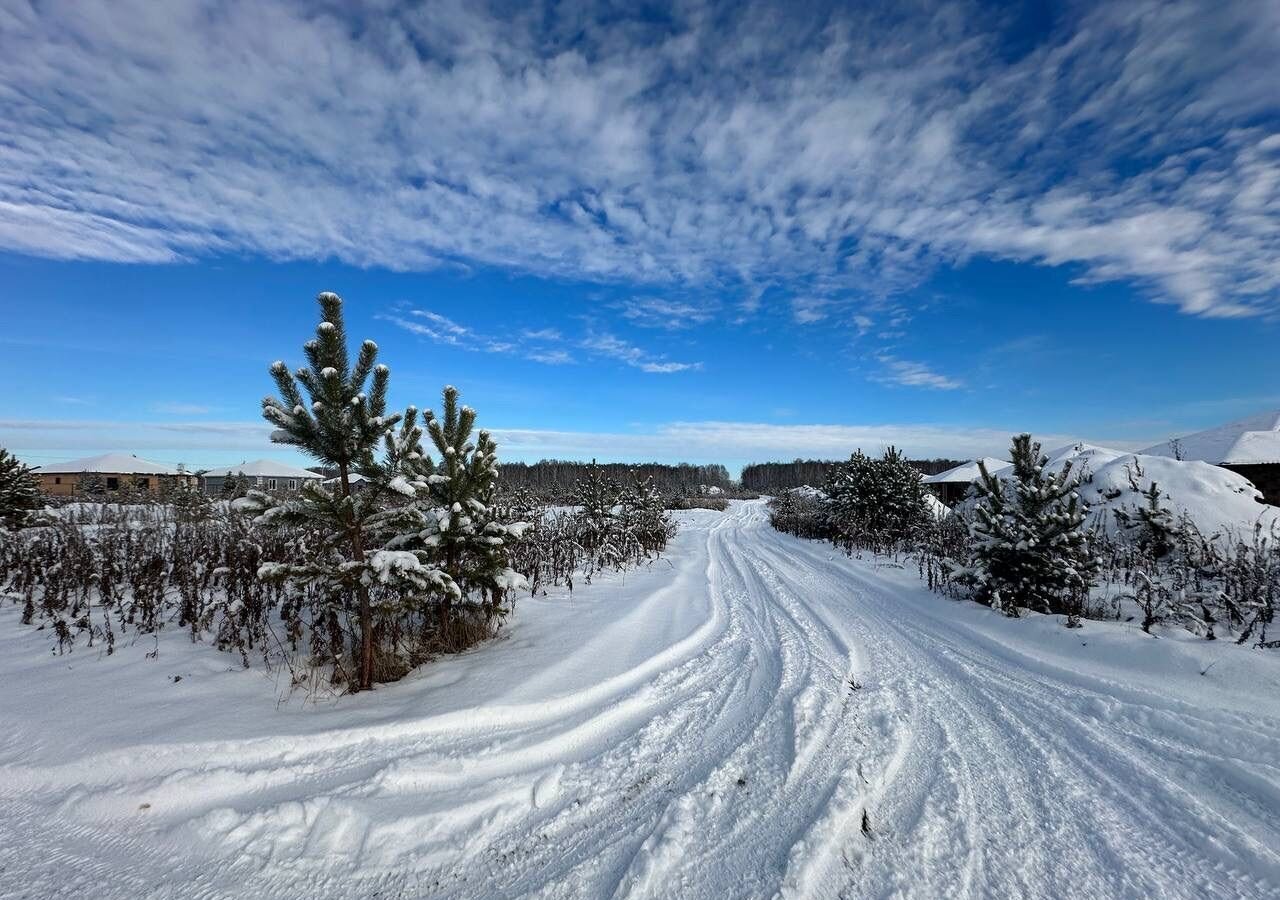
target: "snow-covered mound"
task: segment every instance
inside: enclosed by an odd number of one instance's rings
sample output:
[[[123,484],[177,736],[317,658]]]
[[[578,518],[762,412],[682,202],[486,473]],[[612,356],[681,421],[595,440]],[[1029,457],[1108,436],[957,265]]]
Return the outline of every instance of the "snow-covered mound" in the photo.
[[[1050,471],[1059,471],[1070,461],[1072,470],[1087,479],[1091,473],[1095,473],[1118,460],[1132,455],[1125,451],[1089,444],[1082,442],[1060,448],[1048,454]]]
[[[825,492],[815,487],[807,485],[797,487],[786,490],[784,493],[800,498],[816,500],[826,500],[830,498]]]
[[[1131,508],[1145,504],[1145,500],[1132,486],[1135,481],[1141,491],[1156,483],[1161,495],[1161,502],[1177,516],[1186,515],[1205,536],[1226,531],[1244,534],[1260,521],[1266,529],[1280,518],[1280,508],[1264,504],[1260,493],[1246,478],[1232,471],[1198,461],[1181,461],[1166,457],[1141,454],[1124,454],[1088,473],[1081,489],[1082,499],[1089,504],[1094,519],[1109,528],[1115,528],[1114,509]]]
[[[1207,537],[1223,531],[1244,535],[1260,522],[1267,529],[1280,519],[1280,507],[1266,505],[1256,487],[1240,474],[1207,463],[1124,451],[1079,442],[1048,453],[1047,471],[1058,472],[1069,462],[1073,473],[1081,479],[1080,498],[1090,506],[1090,522],[1112,531],[1116,526],[1115,509],[1132,509],[1147,502],[1141,495],[1153,481],[1158,485],[1162,503],[1177,517],[1185,516]],[[1012,476],[1012,465],[995,472],[1004,479]],[[968,498],[958,508],[971,509],[975,500]]]

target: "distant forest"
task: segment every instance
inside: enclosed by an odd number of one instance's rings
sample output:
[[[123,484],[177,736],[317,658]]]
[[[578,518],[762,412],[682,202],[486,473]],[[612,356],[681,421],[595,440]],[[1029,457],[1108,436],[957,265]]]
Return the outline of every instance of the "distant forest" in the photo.
[[[512,462],[500,464],[500,484],[507,490],[526,489],[547,500],[568,500],[574,492],[575,484],[595,466],[603,477],[625,483],[638,479],[652,478],[657,491],[668,497],[695,497],[707,487],[717,488],[726,493],[732,493],[737,488],[725,466],[718,464],[709,465],[642,463],[590,463],[562,460],[543,460],[536,463]]]
[[[742,486],[745,490],[768,494],[806,485],[820,488],[824,485],[831,469],[841,461],[821,460],[797,460],[790,462],[753,463],[746,466],[742,473]],[[926,475],[936,474],[962,464],[964,460],[935,458],[926,460],[909,460],[908,463]]]

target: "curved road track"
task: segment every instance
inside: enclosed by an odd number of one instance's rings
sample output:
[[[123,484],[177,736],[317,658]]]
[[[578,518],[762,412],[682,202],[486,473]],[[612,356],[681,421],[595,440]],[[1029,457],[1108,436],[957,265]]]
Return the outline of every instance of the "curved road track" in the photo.
[[[693,604],[706,613],[632,666],[567,694],[318,734],[190,742],[86,756],[54,765],[26,764],[7,747],[0,759],[0,831],[6,832],[0,895],[92,895],[98,897],[792,897],[1280,897],[1280,717],[1204,704],[1178,690],[1085,667],[1072,668],[999,635],[1046,633],[1050,623],[1004,622],[985,610],[924,593],[909,577],[771,531],[762,502],[694,519],[681,536],[674,569],[647,597],[637,633],[669,604]],[[157,812],[140,825],[138,796],[147,796]],[[608,640],[563,652],[608,654]]]

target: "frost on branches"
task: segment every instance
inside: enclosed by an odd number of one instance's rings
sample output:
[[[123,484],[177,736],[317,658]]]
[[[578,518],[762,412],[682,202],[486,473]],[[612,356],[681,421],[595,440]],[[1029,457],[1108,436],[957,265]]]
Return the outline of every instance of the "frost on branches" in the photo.
[[[438,467],[424,451],[415,407],[398,414],[387,414],[388,367],[377,364],[377,345],[365,340],[353,364],[349,358],[340,298],[329,292],[318,296],[322,316],[314,338],[303,345],[308,364],[293,372],[281,361],[270,367],[280,396],[263,399],[263,416],[275,426],[272,440],[294,446],[339,473],[329,484],[307,483],[296,497],[280,499],[255,490],[234,503],[237,509],[254,514],[257,526],[302,532],[308,551],[301,557],[264,564],[259,571],[263,579],[319,587],[324,601],[313,613],[312,627],[327,630],[334,652],[335,676],[360,690],[400,675],[434,652],[450,651],[488,635],[505,610],[501,602],[524,581],[505,565],[506,540],[520,529],[488,519],[485,506],[496,470],[496,447],[483,431],[474,446],[469,440],[475,412],[456,409],[457,390],[446,388],[444,423],[427,414],[424,419],[442,457]],[[479,617],[457,615],[474,591],[482,594]],[[345,678],[347,655],[354,656],[355,677]]]
[[[980,462],[981,479],[975,483],[976,498],[970,530],[972,541],[968,566],[959,572],[956,580],[973,585],[978,599],[1015,617],[1020,606],[1042,612],[1068,615],[1068,625],[1077,625],[1099,562],[1091,548],[1084,524],[1087,511],[1078,494],[1079,477],[1073,476],[1069,463],[1055,474],[1046,471],[1047,459],[1027,433],[1012,439],[1012,474],[1007,480],[991,474]]]

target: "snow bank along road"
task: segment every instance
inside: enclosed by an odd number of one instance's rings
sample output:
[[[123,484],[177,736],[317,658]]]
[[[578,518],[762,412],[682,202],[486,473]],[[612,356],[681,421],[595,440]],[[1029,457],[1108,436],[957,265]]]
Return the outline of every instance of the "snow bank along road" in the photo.
[[[1280,661],[1274,655],[1168,636],[1157,642],[1128,626],[1091,624],[1075,632],[1043,616],[1016,621],[923,592],[913,574],[773,533],[761,502],[735,504],[727,514],[688,512],[669,561],[562,596],[524,600],[505,639],[363,697],[276,706],[272,685],[259,674],[227,670],[233,659],[170,634],[153,660],[139,644],[106,659],[82,648],[70,657],[50,657],[47,637],[19,629],[7,609],[0,624],[0,895],[7,897],[681,897],[1207,897],[1280,897]]]

